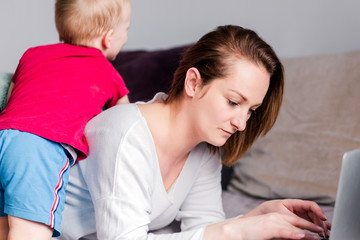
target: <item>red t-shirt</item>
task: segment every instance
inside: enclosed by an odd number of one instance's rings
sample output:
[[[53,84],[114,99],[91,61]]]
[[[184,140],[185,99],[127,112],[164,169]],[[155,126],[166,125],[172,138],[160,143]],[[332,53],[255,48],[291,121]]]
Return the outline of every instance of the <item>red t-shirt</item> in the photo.
[[[13,77],[14,87],[7,105],[0,115],[0,129],[15,129],[35,134],[56,142],[68,144],[86,156],[88,152],[88,146],[83,133],[86,124],[91,118],[100,113],[104,106],[110,107],[116,104],[117,100],[129,92],[122,78],[112,65],[98,49],[78,46],[62,43],[31,48],[24,53]]]

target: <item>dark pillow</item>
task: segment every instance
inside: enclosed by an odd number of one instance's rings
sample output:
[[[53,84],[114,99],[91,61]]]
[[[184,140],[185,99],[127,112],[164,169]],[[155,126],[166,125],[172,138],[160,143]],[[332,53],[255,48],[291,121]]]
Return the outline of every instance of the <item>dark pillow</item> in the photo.
[[[161,91],[167,93],[170,88],[174,73],[177,68],[183,52],[186,50],[187,46],[182,46],[164,50],[144,51],[146,50],[138,51],[121,51],[112,63],[115,68],[122,76],[130,92],[129,97],[130,102],[143,101],[147,101],[153,98],[156,93]]]

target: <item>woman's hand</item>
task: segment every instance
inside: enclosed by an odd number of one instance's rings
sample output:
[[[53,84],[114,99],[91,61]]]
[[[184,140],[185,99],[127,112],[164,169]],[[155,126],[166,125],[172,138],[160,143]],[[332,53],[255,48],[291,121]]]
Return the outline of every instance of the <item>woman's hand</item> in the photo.
[[[268,201],[262,204],[247,214],[234,220],[231,220],[216,224],[206,227],[203,240],[219,239],[234,240],[252,239],[256,240],[277,239],[319,239],[319,237],[311,234],[310,232],[317,233],[321,236],[326,235],[328,236],[328,229],[332,226],[326,220],[326,218],[320,207],[314,202],[308,201],[290,199],[278,200]]]
[[[331,224],[327,221],[326,217],[320,207],[315,202],[296,199],[285,199],[281,200],[274,200],[265,202],[247,214],[246,213],[245,217],[249,216],[253,216],[261,214],[274,213],[272,212],[280,213],[286,215],[292,216],[296,216],[311,222],[315,224],[323,229],[320,234],[320,236],[326,237],[330,236],[328,231],[331,227]]]

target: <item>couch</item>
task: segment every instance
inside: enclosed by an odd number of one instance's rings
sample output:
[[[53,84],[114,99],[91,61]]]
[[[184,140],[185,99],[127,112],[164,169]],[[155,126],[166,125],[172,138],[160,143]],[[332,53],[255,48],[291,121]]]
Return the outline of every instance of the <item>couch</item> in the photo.
[[[231,218],[247,212],[262,202],[270,199],[287,198],[298,198],[316,201],[322,208],[330,222],[332,220],[342,156],[344,152],[360,147],[360,51],[354,51],[329,55],[301,57],[282,59],[285,70],[285,85],[284,102],[277,121],[271,131],[265,136],[258,139],[247,153],[231,168],[224,166],[222,171],[223,205],[227,217]],[[154,94],[159,91],[167,92],[170,87],[172,76],[175,71],[182,54],[188,46],[179,46],[167,49],[147,51],[143,50],[135,51],[122,51],[112,63],[123,77],[130,91],[129,98],[131,102],[150,100]],[[178,224],[175,223],[159,232],[179,231]]]
[[[346,151],[360,147],[360,51],[327,55],[282,59],[285,70],[285,92],[283,105],[276,123],[271,131],[265,136],[258,139],[247,153],[231,168],[224,166],[222,171],[223,205],[227,217],[231,218],[247,212],[265,200],[283,198],[297,198],[313,200],[319,203],[330,221],[332,219],[342,154]],[[171,84],[172,75],[175,71],[181,56],[187,46],[180,46],[167,49],[147,51],[143,50],[135,51],[121,51],[112,64],[123,77],[130,91],[129,98],[131,102],[150,100],[154,94],[159,91],[167,92]],[[5,95],[12,74],[0,73],[0,98]],[[179,224],[175,222],[159,232],[179,231]]]

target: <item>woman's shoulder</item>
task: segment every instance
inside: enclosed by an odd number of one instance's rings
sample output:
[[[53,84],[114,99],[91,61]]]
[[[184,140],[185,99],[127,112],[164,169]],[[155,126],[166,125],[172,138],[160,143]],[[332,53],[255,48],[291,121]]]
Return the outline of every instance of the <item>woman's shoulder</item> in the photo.
[[[119,104],[104,111],[89,121],[85,129],[85,136],[90,149],[94,151],[103,151],[110,152],[115,156],[119,148],[130,149],[140,149],[140,146],[146,153],[152,153],[153,149],[154,149],[152,136],[148,128],[146,121],[142,115],[136,104]]]
[[[135,104],[119,104],[108,109],[102,112],[89,121],[86,126],[85,131],[87,133],[93,132],[114,131],[125,131],[129,128],[134,124],[142,120],[142,116],[138,108]]]

